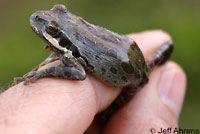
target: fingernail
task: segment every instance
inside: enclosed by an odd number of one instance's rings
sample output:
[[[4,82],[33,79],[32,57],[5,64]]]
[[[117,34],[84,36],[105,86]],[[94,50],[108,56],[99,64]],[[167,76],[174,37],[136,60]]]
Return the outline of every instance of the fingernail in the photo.
[[[185,91],[185,78],[184,73],[181,72],[179,68],[175,67],[175,65],[170,63],[164,67],[162,71],[161,69],[161,78],[158,86],[159,90],[159,94],[162,101],[172,109],[177,116],[178,117],[180,113],[184,97]]]

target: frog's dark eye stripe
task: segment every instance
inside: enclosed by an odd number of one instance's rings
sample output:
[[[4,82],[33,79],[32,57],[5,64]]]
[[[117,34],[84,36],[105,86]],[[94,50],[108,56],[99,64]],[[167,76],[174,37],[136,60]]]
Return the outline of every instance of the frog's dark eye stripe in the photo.
[[[45,29],[47,33],[53,36],[55,36],[58,32],[58,27],[55,23],[51,22],[46,26],[46,29]]]
[[[60,46],[62,47],[66,47],[66,48],[72,45],[72,42],[68,39],[70,38],[67,38],[65,34],[61,31],[60,31],[58,35],[60,35],[56,38],[58,41]]]

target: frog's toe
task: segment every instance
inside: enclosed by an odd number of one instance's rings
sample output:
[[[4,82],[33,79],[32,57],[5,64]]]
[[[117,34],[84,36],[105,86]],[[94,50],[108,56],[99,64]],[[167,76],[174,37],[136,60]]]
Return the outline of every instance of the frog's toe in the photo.
[[[27,85],[32,81],[29,79],[25,79],[27,80],[24,80],[23,84],[26,85]]]
[[[16,82],[25,80],[25,78],[23,77],[16,77],[15,76],[14,81],[16,81]]]
[[[29,74],[24,81],[24,85],[28,85],[27,84],[35,82],[36,80],[42,77],[42,76],[40,72],[34,72],[30,74]]]
[[[12,86],[14,86],[18,84],[18,83],[25,80],[25,78],[23,77],[16,77],[13,79]]]
[[[33,71],[23,76],[25,78],[30,78],[34,76],[35,74],[36,76],[36,71]]]

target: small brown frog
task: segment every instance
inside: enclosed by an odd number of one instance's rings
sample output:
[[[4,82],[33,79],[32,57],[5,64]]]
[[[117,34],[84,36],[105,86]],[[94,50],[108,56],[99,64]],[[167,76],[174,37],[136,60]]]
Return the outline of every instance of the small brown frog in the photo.
[[[30,24],[32,29],[44,40],[49,44],[46,49],[52,51],[51,55],[35,69],[22,77],[16,78],[14,80],[14,84],[21,80],[26,84],[33,82],[42,77],[57,77],[74,80],[84,80],[86,77],[86,71],[108,84],[117,87],[124,87],[124,89],[119,96],[104,113],[105,117],[109,116],[111,113],[127,103],[134,95],[136,91],[148,82],[150,71],[157,65],[163,64],[170,56],[173,49],[172,41],[164,43],[149,59],[145,59],[141,51],[135,41],[124,35],[117,34],[99,26],[96,26],[75,15],[71,14],[64,5],[56,5],[49,11],[36,11],[30,18]],[[41,70],[37,70],[42,66],[59,59],[61,61],[60,65],[55,66]]]

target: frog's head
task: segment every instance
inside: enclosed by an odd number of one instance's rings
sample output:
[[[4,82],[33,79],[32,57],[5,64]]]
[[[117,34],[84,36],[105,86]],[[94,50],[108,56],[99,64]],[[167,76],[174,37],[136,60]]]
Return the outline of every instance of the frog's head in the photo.
[[[63,18],[67,16],[68,15],[68,11],[66,7],[63,5],[56,5],[49,11],[38,11],[33,14],[30,18],[30,25],[34,32],[37,34],[48,43],[48,45],[51,49],[53,51],[59,53],[64,53],[70,49],[72,45],[72,43],[67,36],[63,31],[64,24],[63,23]]]

